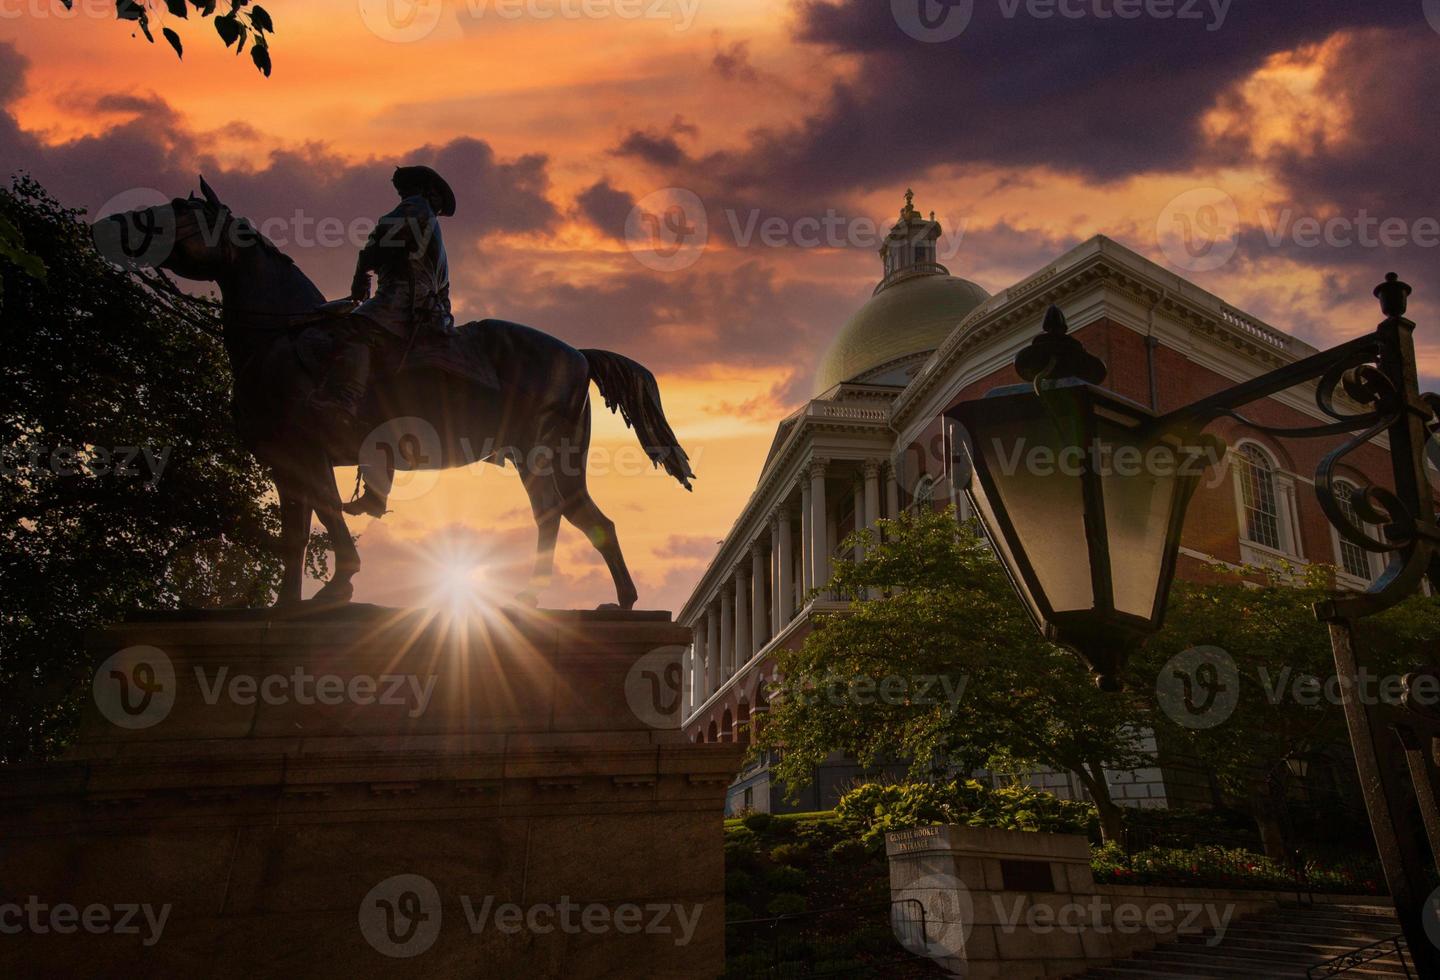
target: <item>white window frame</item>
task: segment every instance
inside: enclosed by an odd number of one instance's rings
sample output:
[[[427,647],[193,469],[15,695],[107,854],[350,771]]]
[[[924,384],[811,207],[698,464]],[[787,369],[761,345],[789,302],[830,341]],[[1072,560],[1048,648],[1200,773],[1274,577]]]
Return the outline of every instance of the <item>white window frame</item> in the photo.
[[[1248,564],[1273,565],[1277,559],[1292,562],[1304,562],[1295,494],[1295,477],[1281,468],[1274,454],[1267,447],[1255,440],[1244,439],[1237,442],[1231,451],[1232,482],[1242,560]],[[1249,536],[1243,484],[1243,467],[1252,465],[1241,450],[1250,446],[1259,452],[1268,463],[1273,485],[1277,510],[1276,520],[1279,543],[1278,548],[1253,540]]]
[[[1385,554],[1362,549],[1362,553],[1369,569],[1369,577],[1362,579],[1350,572],[1345,568],[1342,552],[1343,539],[1332,523],[1330,529],[1335,560],[1336,575],[1342,583],[1364,591],[1384,569],[1387,559]],[[1353,493],[1358,493],[1361,487],[1352,480],[1342,478],[1335,481],[1335,486],[1343,485],[1349,487]],[[1357,513],[1356,520],[1362,530],[1374,535],[1375,529],[1372,525],[1360,521]]]

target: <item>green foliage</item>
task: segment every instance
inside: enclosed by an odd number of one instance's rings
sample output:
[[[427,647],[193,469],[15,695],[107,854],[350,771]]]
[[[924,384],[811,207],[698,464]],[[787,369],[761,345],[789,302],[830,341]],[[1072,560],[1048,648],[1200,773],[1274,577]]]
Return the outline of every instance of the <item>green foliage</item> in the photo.
[[[140,609],[229,601],[260,605],[272,596],[281,565],[271,546],[278,522],[265,473],[236,439],[230,419],[230,376],[222,344],[204,328],[218,328],[212,309],[154,292],[144,281],[105,262],[94,249],[88,224],[53,200],[35,182],[22,178],[9,190],[0,189],[0,229],[10,228],[37,265],[0,258],[0,326],[7,340],[0,352],[0,547],[0,680],[8,705],[0,731],[0,762],[54,754],[72,731],[80,698],[88,696],[90,666],[82,644],[85,631]],[[150,450],[156,468],[141,455],[124,467],[125,447]]]
[[[1014,830],[1093,834],[1098,816],[1092,804],[1064,800],[1031,787],[990,788],[976,780],[956,780],[945,783],[867,783],[850,790],[837,804],[837,818],[866,845],[882,846],[886,832],[936,824],[953,824]]]
[[[155,41],[151,26],[152,17],[158,16],[163,20],[187,20],[192,8],[199,18],[211,18],[217,33],[226,47],[235,46],[237,55],[244,51],[247,41],[251,42],[252,62],[268,78],[271,68],[268,51],[269,35],[274,33],[273,19],[262,6],[249,4],[248,0],[232,0],[226,13],[215,16],[217,0],[164,0],[164,12],[144,0],[116,0],[116,15],[118,20],[133,23],[151,44]],[[163,26],[162,35],[178,56],[183,58],[183,45],[179,35],[171,26]],[[73,0],[62,0],[67,9],[73,8]]]
[[[753,879],[749,873],[740,869],[735,869],[727,872],[725,878],[725,890],[727,899],[741,899],[752,891]]]
[[[771,814],[763,812],[758,812],[749,814],[742,818],[742,822],[745,827],[753,831],[762,832],[771,824],[772,820]]]
[[[1181,724],[1163,711],[1153,710],[1149,723],[1171,749],[1202,761],[1226,801],[1278,833],[1277,811],[1282,807],[1292,777],[1286,760],[1348,741],[1343,708],[1329,697],[1295,696],[1295,683],[1307,677],[1329,682],[1336,673],[1327,627],[1316,619],[1312,607],[1332,592],[1333,568],[1313,566],[1298,574],[1292,570],[1214,569],[1212,582],[1176,582],[1163,631],[1151,638],[1132,662],[1133,685],[1153,688],[1173,657],[1200,645],[1218,647],[1233,660],[1239,689],[1234,711],[1210,728]],[[1420,665],[1423,652],[1440,644],[1440,600],[1417,595],[1382,614],[1366,619],[1360,637],[1365,661],[1375,675],[1398,677]]]
[[[809,864],[814,856],[808,844],[798,843],[787,843],[778,845],[770,850],[769,857],[772,862],[779,865],[802,866]]]
[[[805,872],[801,868],[781,865],[768,871],[765,876],[766,887],[775,892],[797,892],[803,890],[806,880]]]
[[[772,916],[794,915],[805,912],[809,906],[803,895],[786,893],[777,895],[768,902],[766,906],[767,913]]]
[[[1139,695],[1101,693],[1074,655],[1043,640],[1025,613],[988,545],[969,527],[958,524],[952,512],[906,514],[847,540],[865,543],[863,560],[837,562],[829,588],[846,595],[880,594],[881,598],[855,602],[843,613],[821,618],[800,649],[777,652],[778,682],[758,748],[783,752],[776,773],[791,786],[803,786],[813,770],[832,750],[844,751],[866,767],[891,758],[908,758],[917,779],[987,768],[1043,766],[1076,774],[1110,817],[1115,818],[1100,764],[1125,769],[1154,763],[1133,735],[1147,713]]]
[[[1247,849],[1205,845],[1184,848],[1154,847],[1128,855],[1117,845],[1108,843],[1092,849],[1091,865],[1097,882],[1133,885],[1160,884],[1233,889],[1290,889],[1301,879],[1313,891],[1344,894],[1383,894],[1383,873],[1376,861],[1368,860],[1338,864],[1310,861],[1298,869]]]

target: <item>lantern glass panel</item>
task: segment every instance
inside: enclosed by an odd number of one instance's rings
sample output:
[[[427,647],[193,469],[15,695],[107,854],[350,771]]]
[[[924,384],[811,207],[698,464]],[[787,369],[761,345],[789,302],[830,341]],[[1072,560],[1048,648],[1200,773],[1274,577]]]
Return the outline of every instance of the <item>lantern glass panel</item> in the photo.
[[[1154,614],[1166,556],[1166,537],[1174,515],[1179,467],[1188,463],[1170,443],[1137,443],[1133,429],[1100,418],[1097,425],[1097,444],[1102,452],[1099,464],[1115,611],[1149,620]]]
[[[1050,416],[1033,416],[1000,420],[974,436],[989,444],[977,447],[993,486],[998,505],[1008,517],[1042,593],[1054,612],[1090,609],[1094,604],[1090,557],[1085,527],[1083,489],[1079,468],[1061,463],[1061,450],[1074,445],[1075,439],[1066,437]]]

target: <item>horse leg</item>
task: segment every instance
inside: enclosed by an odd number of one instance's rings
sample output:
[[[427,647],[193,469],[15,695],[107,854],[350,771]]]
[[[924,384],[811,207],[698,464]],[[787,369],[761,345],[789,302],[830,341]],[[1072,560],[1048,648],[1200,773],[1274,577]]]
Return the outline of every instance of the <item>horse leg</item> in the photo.
[[[553,570],[554,554],[562,512],[560,497],[553,472],[539,473],[530,471],[525,462],[519,462],[517,466],[530,501],[537,528],[537,549],[533,572],[526,590],[515,597],[527,606],[537,606],[539,593],[549,586]]]
[[[598,507],[589,494],[585,473],[590,435],[590,411],[588,399],[583,404],[580,421],[576,428],[573,446],[564,446],[556,470],[556,479],[566,519],[584,534],[605,560],[616,588],[617,604],[603,604],[600,608],[632,609],[639,597],[621,550],[613,523]]]
[[[348,529],[341,507],[341,502],[330,461],[321,455],[316,480],[315,495],[312,500],[314,510],[329,536],[335,556],[335,569],[330,579],[313,598],[321,603],[343,603],[349,601],[354,591],[351,580],[361,567],[358,551]]]
[[[309,501],[299,487],[286,480],[277,480],[277,490],[280,501],[281,556],[284,568],[276,600],[276,606],[292,605],[301,601],[306,546],[308,542],[311,511]]]

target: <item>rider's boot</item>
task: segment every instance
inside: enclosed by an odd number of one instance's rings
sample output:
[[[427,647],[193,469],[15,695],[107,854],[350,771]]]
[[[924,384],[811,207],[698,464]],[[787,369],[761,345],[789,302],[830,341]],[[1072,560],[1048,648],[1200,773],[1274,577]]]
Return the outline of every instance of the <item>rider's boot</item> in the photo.
[[[364,493],[358,498],[345,503],[342,507],[343,512],[352,516],[368,516],[380,518],[387,512],[387,501],[385,497],[366,486]]]

